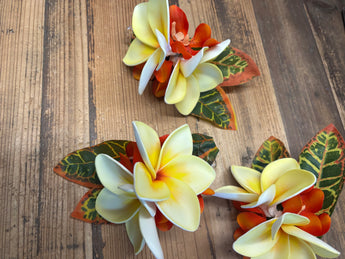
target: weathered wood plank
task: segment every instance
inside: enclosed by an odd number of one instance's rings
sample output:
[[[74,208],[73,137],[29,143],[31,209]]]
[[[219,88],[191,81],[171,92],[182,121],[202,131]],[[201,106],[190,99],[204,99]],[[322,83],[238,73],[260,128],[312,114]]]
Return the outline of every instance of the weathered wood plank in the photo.
[[[44,2],[0,1],[0,8],[0,133],[0,172],[1,180],[0,201],[2,208],[0,223],[0,258],[35,258],[38,241],[37,225],[38,221],[37,215],[39,196],[39,168],[41,97],[42,73],[42,45],[44,32],[43,28],[44,14]]]
[[[345,125],[345,48],[345,24],[342,15],[342,11],[345,5],[345,0],[333,0],[329,1],[319,0],[305,0],[305,6],[309,22],[323,63],[328,80],[330,83],[332,90],[343,125]]]
[[[44,24],[45,32],[44,38],[42,96],[42,109],[40,147],[39,196],[38,221],[38,237],[37,255],[41,258],[48,258],[52,257],[59,258],[92,258],[91,226],[70,218],[69,215],[73,210],[78,201],[87,190],[61,178],[52,172],[52,168],[67,154],[79,148],[89,146],[88,87],[86,7],[82,1],[45,1],[45,20]]]
[[[272,79],[276,93],[291,149],[292,156],[297,156],[306,140],[310,138],[320,129],[333,122],[343,133],[341,121],[328,79],[311,29],[304,9],[303,2],[299,1],[263,1],[253,1],[254,8],[260,31],[263,40],[265,51],[270,69]]]
[[[340,59],[344,54],[344,34],[340,27],[341,16],[339,11],[337,19],[336,17],[335,2],[339,6],[341,1],[304,1],[307,7],[300,1],[253,1],[254,8],[270,70],[272,79],[286,130],[292,156],[297,156],[305,143],[321,129],[331,123],[335,124],[344,136],[344,130],[342,121],[344,108],[344,87],[343,83],[344,75],[344,61]],[[331,231],[322,238],[341,252],[345,251],[344,235],[341,230],[344,225],[343,215],[344,211],[344,194],[339,200],[335,212],[332,217]]]

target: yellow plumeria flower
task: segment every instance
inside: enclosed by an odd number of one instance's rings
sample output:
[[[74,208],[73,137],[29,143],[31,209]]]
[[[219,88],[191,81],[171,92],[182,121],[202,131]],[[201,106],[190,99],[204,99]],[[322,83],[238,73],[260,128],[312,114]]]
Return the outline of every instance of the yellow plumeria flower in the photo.
[[[95,163],[97,174],[104,188],[100,192],[96,200],[96,211],[104,218],[110,222],[118,224],[125,223],[128,236],[134,248],[136,254],[140,253],[146,243],[156,258],[164,258],[157,231],[154,217],[156,210],[156,208],[153,203],[142,201],[138,199],[135,193],[133,182],[134,182],[132,173],[120,163],[109,156],[104,154],[101,154],[96,157]]]
[[[165,60],[166,56],[170,54],[171,50],[170,43],[170,24],[168,0],[150,0],[147,2],[139,4],[134,8],[132,20],[132,25],[134,33],[136,37],[131,44],[123,60],[124,63],[129,66],[134,66],[146,62],[141,74],[139,84],[139,94],[142,94],[146,87],[155,69],[158,71]]]
[[[245,202],[249,204],[243,205],[242,208],[252,208],[259,207],[263,210],[267,217],[273,217],[280,216],[282,212],[278,210],[275,206],[300,193],[314,185],[316,178],[311,172],[301,169],[297,161],[292,158],[283,158],[269,163],[264,169],[262,173],[248,167],[236,166],[231,167],[232,174],[241,187],[233,186],[225,186],[216,190],[214,196],[241,202]]]
[[[200,208],[197,195],[201,193],[208,188],[215,178],[215,173],[213,169],[207,162],[196,156],[192,156],[193,146],[192,136],[188,125],[184,125],[172,132],[161,146],[158,134],[149,126],[141,122],[133,122],[136,141],[139,151],[144,162],[137,162],[134,167],[134,183],[136,195],[143,201],[154,202],[158,208],[167,219],[177,226],[189,231],[194,231],[198,228],[200,220]]]
[[[274,259],[278,258],[287,259],[316,259],[316,255],[327,258],[335,258],[339,256],[339,252],[320,239],[304,231],[297,227],[309,224],[309,219],[303,216],[291,213],[286,213],[281,216],[264,222],[253,228],[236,240],[233,245],[233,249],[238,253],[244,256],[250,257],[254,259]]]
[[[206,47],[202,48],[198,53],[191,58],[187,60],[180,58],[177,61],[169,81],[165,95],[165,102],[168,104],[175,104],[176,107],[181,114],[186,115],[190,114],[198,102],[200,96],[200,92],[210,91],[223,82],[224,79],[221,70],[215,65],[209,62],[207,62],[215,58],[230,44],[230,40],[226,40],[209,49]]]

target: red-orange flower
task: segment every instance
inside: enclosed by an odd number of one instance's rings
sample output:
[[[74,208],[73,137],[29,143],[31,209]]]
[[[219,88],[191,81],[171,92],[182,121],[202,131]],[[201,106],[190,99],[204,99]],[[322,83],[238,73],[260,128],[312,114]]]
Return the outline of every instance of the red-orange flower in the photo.
[[[194,49],[199,49],[206,46],[210,47],[214,46],[219,43],[219,42],[211,37],[211,30],[210,26],[204,23],[201,24],[196,28],[195,33],[192,39],[190,39],[188,34],[189,24],[186,16],[182,9],[175,5],[171,5],[169,9],[170,15],[170,35],[171,39],[170,44],[173,52],[181,54],[185,59],[189,59],[199,51]]]

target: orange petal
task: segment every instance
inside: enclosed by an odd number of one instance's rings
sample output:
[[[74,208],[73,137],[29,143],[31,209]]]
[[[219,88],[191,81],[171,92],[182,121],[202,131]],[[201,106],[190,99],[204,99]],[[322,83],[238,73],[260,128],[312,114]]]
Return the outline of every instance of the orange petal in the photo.
[[[204,201],[202,197],[202,195],[198,195],[197,197],[199,201],[200,209],[200,214],[202,214],[204,209]]]
[[[204,195],[210,195],[211,196],[215,194],[214,190],[210,188],[208,188],[203,192],[201,193]]]
[[[324,213],[318,216],[320,220],[322,227],[322,235],[326,234],[329,230],[331,225],[331,219],[329,215],[330,214]]]
[[[250,212],[240,212],[237,217],[237,221],[240,227],[245,231],[247,231],[265,221],[266,221],[266,218],[258,215],[254,213]]]
[[[302,195],[297,195],[287,200],[282,203],[284,213],[289,212],[298,214],[302,209],[303,207],[303,202],[301,196]]]
[[[307,217],[310,221],[310,223],[306,225],[302,226],[299,226],[299,228],[307,232],[312,235],[317,236],[321,236],[322,234],[322,225],[320,220],[319,217],[314,214],[314,213],[306,211],[304,211],[299,215]]]
[[[162,83],[161,83],[156,80],[154,80],[152,84],[152,91],[155,97],[159,98],[164,97],[168,83],[169,81]]]
[[[160,137],[159,137],[161,145],[161,147],[167,138],[168,138],[169,134],[165,134],[167,135],[164,135]]]
[[[236,240],[241,236],[247,232],[245,231],[241,228],[238,228],[234,231],[233,236],[234,240]]]
[[[128,156],[125,155],[121,153],[119,153],[120,157],[120,161],[119,162],[131,172],[133,173],[133,164],[128,157]]]
[[[173,225],[173,223],[168,220],[158,209],[155,216],[155,222],[158,229],[162,231],[167,231],[171,229]]]
[[[132,71],[134,79],[138,80],[139,81],[140,79],[141,73],[143,69],[143,68],[146,63],[144,61],[144,63],[137,65],[133,67],[133,71]]]
[[[173,63],[172,61],[164,61],[161,68],[157,71],[155,69],[154,73],[155,77],[156,78],[158,82],[162,83],[167,82],[170,77],[172,71]]]
[[[324,195],[323,191],[317,188],[315,188],[310,191],[303,194],[301,196],[303,202],[306,207],[305,210],[314,213],[316,213],[322,209],[324,199]]]
[[[191,40],[190,46],[193,48],[199,48],[203,47],[205,41],[206,41],[211,38],[211,30],[210,26],[204,23],[202,23],[196,28],[194,36]]]
[[[175,5],[171,5],[169,9],[170,15],[170,24],[174,23],[172,22],[176,22],[175,28],[176,32],[176,33],[181,32],[185,35],[187,35],[189,26],[187,18],[183,10],[177,6]],[[172,27],[171,25],[170,29]]]
[[[220,43],[215,39],[211,38],[210,38],[208,39],[204,42],[202,47],[208,46],[206,47],[212,47]]]
[[[190,59],[192,56],[192,54],[188,52],[186,47],[184,46],[182,42],[176,41],[171,41],[171,43],[170,44],[173,52],[182,54],[183,58],[186,59]]]

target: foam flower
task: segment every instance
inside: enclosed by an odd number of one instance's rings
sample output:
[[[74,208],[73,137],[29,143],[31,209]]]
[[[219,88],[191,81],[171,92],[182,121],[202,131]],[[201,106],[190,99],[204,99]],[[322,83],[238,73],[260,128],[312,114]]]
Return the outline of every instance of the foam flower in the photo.
[[[277,209],[277,205],[295,196],[314,185],[316,178],[311,172],[301,169],[297,161],[292,158],[283,158],[267,164],[262,173],[250,168],[239,166],[232,166],[231,168],[232,174],[241,187],[233,186],[225,186],[220,188],[215,191],[215,196],[236,201],[248,203],[240,207],[244,208],[260,208],[267,217],[274,217],[282,215],[282,211]]]
[[[156,207],[149,203],[139,200],[135,193],[133,175],[127,168],[109,156],[104,154],[100,154],[96,156],[95,164],[98,177],[104,187],[100,192],[96,200],[96,209],[99,214],[108,221],[117,224],[125,223],[128,236],[132,243],[136,254],[140,253],[146,243],[156,258],[163,258],[163,253],[158,236],[154,216],[156,212]]]
[[[215,65],[209,62],[207,62],[215,58],[230,44],[230,40],[226,40],[211,48],[205,47],[201,49],[198,53],[189,59],[183,59],[185,58],[178,59],[172,72],[166,91],[164,100],[168,104],[175,104],[176,107],[181,114],[186,115],[190,114],[196,105],[200,97],[200,93],[214,89],[218,85],[223,82],[224,79],[221,70]]]
[[[318,238],[300,229],[299,226],[307,225],[309,223],[309,219],[303,216],[291,213],[284,213],[282,216],[266,221],[252,228],[246,233],[238,238],[233,244],[233,248],[236,252],[245,256],[257,259],[282,258],[316,258],[316,255],[327,258],[334,258],[340,256],[339,252]]]
[[[170,134],[161,146],[158,134],[149,126],[141,122],[133,122],[134,131],[137,144],[143,162],[137,162],[134,166],[134,188],[137,196],[140,200],[148,202],[154,202],[157,207],[164,216],[175,225],[189,231],[194,231],[198,228],[200,220],[200,207],[197,195],[201,193],[208,188],[215,178],[215,173],[213,169],[207,162],[200,158],[192,155],[193,147],[192,136],[188,125],[181,126]]]
[[[132,25],[133,31],[136,37],[132,42],[123,60],[124,63],[129,66],[136,66],[145,62],[140,78],[139,85],[139,93],[142,94],[154,71],[159,70],[165,60],[166,56],[170,54],[171,50],[170,43],[170,38],[169,34],[170,30],[170,24],[168,0],[150,0],[147,2],[138,4],[134,9],[132,20]]]

